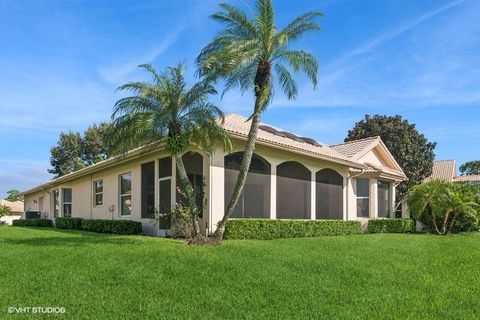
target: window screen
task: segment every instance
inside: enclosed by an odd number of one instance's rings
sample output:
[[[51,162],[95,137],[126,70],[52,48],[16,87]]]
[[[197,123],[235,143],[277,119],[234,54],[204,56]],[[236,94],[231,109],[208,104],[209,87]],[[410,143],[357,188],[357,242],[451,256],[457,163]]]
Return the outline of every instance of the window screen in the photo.
[[[120,175],[119,179],[120,181],[120,214],[123,215],[130,215],[131,213],[132,208],[131,187],[131,182],[132,178],[131,173],[125,173],[127,174]]]
[[[155,164],[153,161],[148,163],[142,164],[141,169],[141,217],[147,219],[153,219],[155,216]]]
[[[71,217],[72,215],[72,189],[70,188],[66,188],[62,189],[62,194],[63,212],[63,216],[66,217]]]
[[[391,210],[390,191],[390,182],[381,180],[378,180],[378,194],[377,198],[378,204],[378,216],[381,217],[390,217]]]
[[[357,189],[357,217],[369,217],[369,202],[370,192],[369,179],[358,179],[357,177],[356,181],[357,181],[356,185]]]
[[[245,185],[239,200],[231,217],[242,218],[269,218],[270,214],[270,180],[271,166],[266,160],[255,154],[252,158]],[[225,208],[227,208],[233,193],[243,158],[243,153],[239,152],[228,155],[224,157],[225,175]]]
[[[298,162],[290,161],[280,164],[277,168],[277,218],[282,219],[310,219],[311,197],[311,172]]]
[[[331,169],[324,169],[316,172],[316,219],[343,219],[343,177],[335,171]]]

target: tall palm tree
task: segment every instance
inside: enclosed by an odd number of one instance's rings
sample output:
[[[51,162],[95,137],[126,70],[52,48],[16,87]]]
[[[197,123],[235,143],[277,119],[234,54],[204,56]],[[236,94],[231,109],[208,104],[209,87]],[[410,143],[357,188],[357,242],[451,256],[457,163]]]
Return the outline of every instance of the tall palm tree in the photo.
[[[211,151],[218,142],[226,149],[231,149],[230,140],[221,126],[224,116],[221,110],[208,101],[208,96],[216,93],[214,87],[206,80],[200,81],[189,88],[184,78],[185,65],[179,64],[175,67],[169,67],[163,72],[159,73],[150,65],[139,65],[154,77],[152,82],[131,82],[121,86],[116,90],[132,92],[133,95],[119,100],[115,105],[112,115],[113,125],[111,141],[118,151],[124,153],[142,145],[152,149],[162,143],[170,155],[175,158],[178,175],[192,215],[192,236],[196,238],[200,233],[198,218],[200,210],[197,204],[193,187],[188,178],[182,158],[182,154],[191,149],[198,150]]]
[[[252,90],[255,97],[254,107],[250,117],[251,125],[240,170],[233,194],[222,219],[218,224],[215,233],[216,238],[223,239],[225,225],[237,204],[244,186],[255,146],[255,142],[262,113],[266,110],[273,96],[273,85],[276,81],[288,99],[295,99],[298,92],[296,83],[290,71],[302,71],[316,87],[318,64],[314,56],[304,51],[288,49],[291,43],[311,31],[319,31],[320,27],[316,20],[323,14],[319,12],[308,12],[291,21],[284,29],[278,29],[275,24],[273,4],[271,0],[256,0],[256,10],[251,17],[239,9],[225,3],[220,4],[221,11],[213,14],[212,18],[222,24],[224,28],[215,39],[202,50],[196,60],[200,74],[208,79],[225,81],[224,93],[232,88],[239,87],[242,92]]]

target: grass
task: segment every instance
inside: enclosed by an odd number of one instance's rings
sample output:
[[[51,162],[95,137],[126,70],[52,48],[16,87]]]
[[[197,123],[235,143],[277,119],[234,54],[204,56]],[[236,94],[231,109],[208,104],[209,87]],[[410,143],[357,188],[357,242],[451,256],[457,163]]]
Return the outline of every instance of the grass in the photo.
[[[116,236],[50,229],[39,229],[0,227],[0,265],[2,272],[0,287],[0,318],[5,316],[8,306],[64,306],[67,314],[59,317],[71,319],[285,319],[347,319],[426,319],[435,318],[458,319],[480,318],[480,234],[448,236],[381,234],[274,240],[268,241],[231,240],[218,247],[190,247],[176,240],[135,236]],[[38,315],[10,315],[5,318],[42,318]]]

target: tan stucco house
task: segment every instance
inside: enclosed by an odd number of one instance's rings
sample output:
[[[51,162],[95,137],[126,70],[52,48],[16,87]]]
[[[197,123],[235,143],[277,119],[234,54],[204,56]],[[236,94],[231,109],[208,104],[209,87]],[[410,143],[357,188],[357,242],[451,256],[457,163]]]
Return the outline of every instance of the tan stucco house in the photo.
[[[407,177],[379,137],[374,137],[336,145],[328,145],[267,125],[261,125],[254,155],[244,191],[233,217],[249,217],[275,219],[333,219],[366,221],[370,218],[394,217],[395,186]],[[105,219],[127,219],[141,221],[146,234],[162,235],[162,228],[154,218],[156,212],[167,212],[181,199],[176,190],[178,183],[176,178],[175,161],[161,149],[150,151],[140,148],[121,158],[111,158],[31,189],[24,192],[26,211],[41,211],[44,217],[52,218],[66,216]],[[212,233],[223,214],[225,206],[233,190],[250,124],[245,117],[235,114],[227,114],[224,126],[234,143],[234,151],[228,154],[219,148],[210,154],[202,153],[189,153],[184,156],[187,172],[198,194],[204,193],[205,206],[201,221],[204,233]]]

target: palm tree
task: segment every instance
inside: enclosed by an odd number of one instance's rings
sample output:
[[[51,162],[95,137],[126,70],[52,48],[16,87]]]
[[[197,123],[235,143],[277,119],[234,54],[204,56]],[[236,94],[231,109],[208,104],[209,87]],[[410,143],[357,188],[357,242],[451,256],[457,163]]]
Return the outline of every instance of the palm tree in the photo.
[[[131,82],[121,86],[116,90],[127,91],[134,94],[116,102],[112,116],[113,124],[111,141],[118,151],[124,154],[134,148],[141,146],[148,148],[154,148],[160,144],[164,145],[166,150],[176,161],[176,165],[182,188],[185,194],[192,217],[192,237],[199,236],[200,232],[198,221],[199,209],[193,188],[188,178],[182,158],[182,154],[191,149],[198,150],[211,151],[217,143],[221,143],[226,150],[231,148],[230,140],[221,126],[224,120],[224,116],[221,110],[214,105],[208,102],[208,96],[216,93],[214,87],[207,81],[203,80],[188,88],[184,76],[185,64],[178,64],[177,66],[168,68],[163,72],[159,73],[150,65],[139,65],[154,77],[152,82]]]
[[[303,72],[316,87],[318,64],[314,56],[304,51],[298,50],[292,50],[288,48],[291,43],[311,31],[320,31],[320,26],[315,20],[323,14],[319,12],[308,12],[296,18],[280,31],[275,24],[273,4],[271,0],[256,0],[256,10],[251,18],[241,10],[225,3],[220,4],[221,11],[213,14],[212,18],[222,24],[224,28],[217,37],[202,50],[196,60],[200,74],[208,79],[225,81],[224,93],[235,87],[239,87],[242,92],[253,90],[255,101],[252,113],[249,118],[251,125],[240,170],[233,194],[222,219],[218,224],[215,235],[218,239],[222,239],[226,223],[234,210],[244,186],[253,153],[261,115],[266,109],[272,99],[274,79],[276,80],[288,99],[295,99],[298,92],[296,83],[292,76],[290,70]]]
[[[447,234],[454,228],[455,222],[459,215],[471,216],[476,218],[478,214],[478,189],[476,186],[464,184],[457,184],[438,180],[434,180],[414,187],[407,193],[406,199],[413,218],[419,220],[427,220],[431,222],[437,234]]]
[[[9,216],[11,213],[11,208],[5,205],[0,205],[0,218],[4,216]]]

